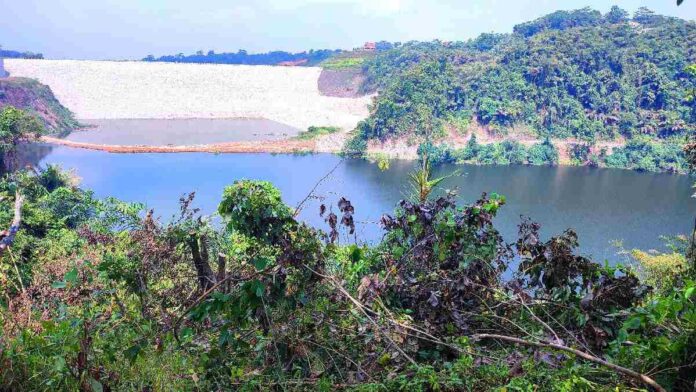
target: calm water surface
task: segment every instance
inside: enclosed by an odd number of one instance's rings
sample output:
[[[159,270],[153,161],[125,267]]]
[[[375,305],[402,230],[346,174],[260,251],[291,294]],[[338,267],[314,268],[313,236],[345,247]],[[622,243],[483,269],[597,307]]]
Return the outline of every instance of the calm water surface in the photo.
[[[192,145],[255,140],[274,140],[283,139],[297,134],[299,130],[288,125],[265,119],[104,119],[100,120],[79,120],[83,123],[94,127],[87,130],[72,132],[66,139],[79,142],[114,145]]]
[[[579,235],[582,252],[598,259],[620,260],[613,242],[621,239],[625,248],[664,249],[659,236],[689,233],[696,211],[696,200],[689,197],[693,178],[687,176],[643,173],[619,170],[569,167],[489,166],[446,166],[437,169],[440,175],[460,168],[462,175],[446,180],[444,187],[458,189],[463,201],[472,202],[483,192],[496,192],[506,196],[508,201],[496,219],[497,226],[507,241],[515,241],[519,215],[527,215],[541,223],[544,235],[556,234],[569,227],[575,228]],[[57,164],[75,170],[84,187],[92,189],[98,197],[114,196],[127,201],[141,201],[166,220],[178,211],[178,199],[183,193],[195,191],[197,204],[206,214],[214,212],[226,185],[243,178],[269,180],[281,190],[286,203],[294,206],[303,199],[319,179],[332,169],[342,159],[332,154],[301,155],[180,153],[176,154],[119,154],[51,146],[36,146],[33,159],[45,164]],[[413,166],[412,162],[395,161],[388,171],[381,172],[376,165],[360,160],[344,160],[315,192],[325,203],[333,205],[341,195],[350,199],[356,207],[358,241],[377,241],[382,233],[376,223],[382,213],[391,211],[408,190],[407,177]],[[327,228],[318,214],[319,199],[310,199],[300,217],[318,227]],[[344,235],[342,242],[355,240]]]

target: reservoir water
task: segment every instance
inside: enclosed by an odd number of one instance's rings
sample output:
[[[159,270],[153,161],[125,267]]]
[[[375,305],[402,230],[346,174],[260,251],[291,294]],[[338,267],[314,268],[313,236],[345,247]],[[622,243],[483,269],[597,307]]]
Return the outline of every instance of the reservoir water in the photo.
[[[178,198],[185,193],[195,191],[197,207],[207,214],[214,213],[225,186],[243,178],[268,180],[281,190],[285,202],[292,206],[304,199],[318,181],[335,167],[334,172],[316,188],[316,198],[309,199],[299,217],[324,230],[326,225],[318,215],[318,207],[322,202],[336,210],[335,201],[343,195],[352,201],[356,209],[358,242],[374,242],[383,234],[377,223],[382,213],[391,213],[394,207],[408,192],[408,175],[416,163],[405,161],[393,161],[389,170],[383,172],[374,164],[361,160],[345,160],[330,154],[297,155],[184,153],[172,154],[119,154],[47,145],[35,145],[24,153],[24,157],[41,165],[56,164],[75,171],[83,187],[93,190],[98,197],[113,196],[128,201],[140,201],[155,209],[155,214],[166,220],[178,211]],[[582,252],[599,260],[620,261],[623,257],[617,254],[616,240],[626,248],[665,249],[660,236],[690,233],[696,213],[696,199],[690,198],[693,177],[681,175],[644,173],[623,170],[580,167],[491,166],[448,165],[437,168],[436,174],[444,174],[459,169],[461,174],[444,181],[443,188],[457,189],[463,202],[472,202],[483,192],[496,192],[506,196],[507,202],[496,219],[496,225],[508,242],[515,242],[520,215],[526,215],[542,224],[542,234],[549,236],[572,226],[578,232]],[[355,237],[342,235],[341,242],[355,241]]]
[[[79,120],[90,127],[85,130],[72,132],[66,139],[71,141],[89,143],[113,145],[152,145],[156,146],[175,145],[194,145],[257,140],[275,140],[284,139],[295,135],[300,131],[293,127],[267,119],[240,118],[228,119],[111,119]]]

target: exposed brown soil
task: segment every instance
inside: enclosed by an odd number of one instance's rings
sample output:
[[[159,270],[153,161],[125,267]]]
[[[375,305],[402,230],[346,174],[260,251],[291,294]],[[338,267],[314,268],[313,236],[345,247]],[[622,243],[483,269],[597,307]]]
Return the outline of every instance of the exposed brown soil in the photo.
[[[48,143],[61,145],[70,147],[104,151],[115,153],[169,153],[192,152],[227,153],[290,153],[315,151],[315,141],[297,140],[260,141],[242,142],[232,142],[212,144],[198,145],[162,146],[153,146],[139,145],[135,146],[119,145],[110,145],[76,142],[53,137],[42,137],[41,141]]]
[[[60,104],[49,87],[31,79],[14,77],[4,79],[0,79],[0,108],[7,106],[13,106],[20,109],[26,110],[33,114],[37,115],[44,123],[49,130],[55,133],[64,134],[77,127],[78,125],[71,112]]]
[[[320,74],[318,81],[318,87],[320,94],[326,96],[346,98],[355,98],[367,95],[361,92],[361,87],[365,79],[364,75],[361,73],[360,69],[349,69],[341,70],[323,69]]]
[[[505,135],[493,135],[485,128],[474,122],[464,132],[450,129],[446,137],[439,142],[454,148],[464,148],[471,136],[475,135],[478,143],[482,145],[501,142],[505,140],[514,140],[528,148],[537,143],[543,142],[543,140],[527,133],[522,130],[515,130]],[[420,140],[407,137],[400,137],[383,141],[373,140],[368,143],[368,154],[385,154],[390,157],[398,159],[418,159],[417,151]],[[574,144],[582,144],[583,141],[571,138],[566,139],[552,139],[552,143],[559,149],[559,165],[570,165],[570,149]],[[625,146],[625,140],[620,139],[611,141],[597,141],[592,147],[591,152],[596,154],[602,149],[606,149],[609,154],[615,148]]]

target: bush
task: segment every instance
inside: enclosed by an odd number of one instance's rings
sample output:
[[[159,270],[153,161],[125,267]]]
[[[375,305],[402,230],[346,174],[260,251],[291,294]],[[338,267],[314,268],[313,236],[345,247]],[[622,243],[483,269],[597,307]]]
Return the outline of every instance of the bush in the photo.
[[[641,274],[642,279],[648,284],[654,287],[657,292],[662,293],[671,290],[671,288],[677,286],[686,271],[686,259],[684,255],[676,252],[670,253],[651,254],[640,250],[635,249],[631,251],[631,255],[639,264],[638,269]]]
[[[554,165],[558,163],[559,157],[558,151],[552,143],[549,138],[545,138],[544,142],[535,144],[529,149],[529,153],[528,160],[530,164],[537,165]]]
[[[683,172],[687,172],[687,165],[683,148],[676,144],[667,142],[663,143],[655,142],[645,137],[630,140],[625,146],[615,148],[612,153],[606,157],[605,162],[608,167],[623,168],[645,171],[657,172],[662,171]]]
[[[277,241],[288,223],[292,221],[293,211],[282,202],[279,190],[270,183],[265,181],[241,180],[224,189],[222,200],[218,208],[218,213],[228,221],[228,229],[239,232],[245,235],[261,239],[267,242],[273,242]]]
[[[295,138],[299,140],[311,140],[321,136],[332,134],[340,131],[340,127],[326,126],[310,126],[307,131],[300,132]]]

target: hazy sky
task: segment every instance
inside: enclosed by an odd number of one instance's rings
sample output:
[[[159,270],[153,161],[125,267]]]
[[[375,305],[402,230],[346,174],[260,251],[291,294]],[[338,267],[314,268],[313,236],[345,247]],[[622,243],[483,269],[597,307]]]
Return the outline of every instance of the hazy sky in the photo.
[[[622,0],[613,2],[604,0],[349,0],[260,0],[254,1],[220,0],[0,0],[0,43],[4,48],[42,52],[48,58],[107,59],[138,59],[150,54],[192,53],[197,50],[234,51],[241,48],[254,52],[273,50],[300,51],[311,48],[352,48],[366,41],[386,40],[390,41],[431,40],[437,38],[444,40],[464,40],[485,32],[511,32],[513,25],[535,18],[558,9],[575,9],[587,6],[606,12],[613,3],[631,12],[643,5],[661,14],[677,16],[692,20],[696,18],[696,0],[686,0],[678,8],[675,0]]]

